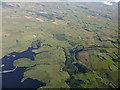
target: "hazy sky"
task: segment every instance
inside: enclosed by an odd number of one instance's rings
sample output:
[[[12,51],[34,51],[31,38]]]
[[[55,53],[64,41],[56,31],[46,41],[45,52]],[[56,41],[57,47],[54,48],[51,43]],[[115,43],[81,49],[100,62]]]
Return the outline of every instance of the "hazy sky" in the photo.
[[[65,1],[74,2],[99,2],[108,1],[113,2],[120,1],[120,0],[0,0],[0,1],[7,2],[39,2],[37,1],[42,2],[61,2]]]

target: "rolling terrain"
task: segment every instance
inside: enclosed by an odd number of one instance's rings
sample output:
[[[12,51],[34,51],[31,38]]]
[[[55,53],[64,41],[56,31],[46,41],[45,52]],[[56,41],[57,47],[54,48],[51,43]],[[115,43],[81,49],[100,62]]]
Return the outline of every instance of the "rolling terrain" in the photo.
[[[118,32],[118,4],[114,2],[112,6],[105,5],[101,2],[78,3],[69,3],[71,2],[65,3],[66,2],[60,3],[49,3],[2,3],[2,46],[2,60],[3,80],[8,74],[17,78],[20,74],[11,74],[18,70],[24,69],[21,74],[22,75],[18,81],[23,88],[26,87],[25,80],[30,79],[39,81],[39,83],[44,83],[39,86],[32,87],[39,89],[40,87],[47,88],[118,88],[120,84],[120,81],[118,77],[118,73],[120,73],[120,66],[118,65],[120,62],[118,48],[119,50],[118,43],[119,45]],[[3,88],[6,88],[5,84]]]

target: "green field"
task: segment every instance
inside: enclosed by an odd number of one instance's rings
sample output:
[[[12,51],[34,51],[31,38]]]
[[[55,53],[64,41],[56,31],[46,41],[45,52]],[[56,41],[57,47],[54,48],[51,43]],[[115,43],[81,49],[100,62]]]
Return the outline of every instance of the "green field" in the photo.
[[[3,3],[2,12],[2,29],[3,27],[2,34],[2,58],[12,52],[22,52],[27,50],[31,46],[33,41],[41,41],[41,48],[37,49],[31,51],[35,53],[44,52],[36,55],[34,55],[35,60],[33,61],[27,58],[21,58],[14,61],[14,66],[19,67],[28,67],[24,74],[24,78],[20,81],[23,82],[27,78],[37,79],[38,80],[46,83],[46,86],[43,86],[43,88],[118,88],[120,84],[119,83],[118,73],[120,72],[120,68],[118,64],[120,63],[119,57],[118,46],[118,35],[117,4],[113,2],[113,6],[108,6],[101,3],[72,3],[67,3]],[[32,36],[36,34],[36,37]],[[34,43],[32,47],[35,47]]]

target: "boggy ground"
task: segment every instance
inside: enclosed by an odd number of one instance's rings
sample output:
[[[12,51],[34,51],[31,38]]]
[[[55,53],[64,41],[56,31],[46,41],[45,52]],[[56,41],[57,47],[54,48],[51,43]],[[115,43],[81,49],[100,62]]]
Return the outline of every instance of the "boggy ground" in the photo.
[[[21,58],[17,58],[12,62],[13,67],[27,67],[24,72],[24,77],[19,81],[24,82],[27,78],[36,79],[45,83],[47,85],[42,87],[55,88],[76,88],[74,87],[81,88],[114,88],[119,86],[119,81],[118,74],[120,68],[118,64],[120,63],[118,52],[118,32],[117,9],[117,4],[115,3],[111,6],[104,5],[103,3],[3,3],[2,12],[3,24],[2,39],[2,58],[11,57],[11,53],[17,53],[19,54],[23,52],[27,54],[31,52],[30,56],[25,55],[25,57]],[[41,47],[33,50],[29,51],[28,47],[32,47],[37,48],[36,43],[31,42],[41,41]],[[9,61],[11,62],[11,59],[2,62],[6,62],[6,65],[3,66],[3,70],[6,67]],[[18,55],[13,55],[12,58],[14,58]]]

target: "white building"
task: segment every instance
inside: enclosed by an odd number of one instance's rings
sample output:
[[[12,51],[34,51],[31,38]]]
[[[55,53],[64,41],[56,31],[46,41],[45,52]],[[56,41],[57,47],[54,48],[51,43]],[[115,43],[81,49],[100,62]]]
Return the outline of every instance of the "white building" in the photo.
[[[38,35],[34,35],[32,36],[36,38],[37,36]]]

